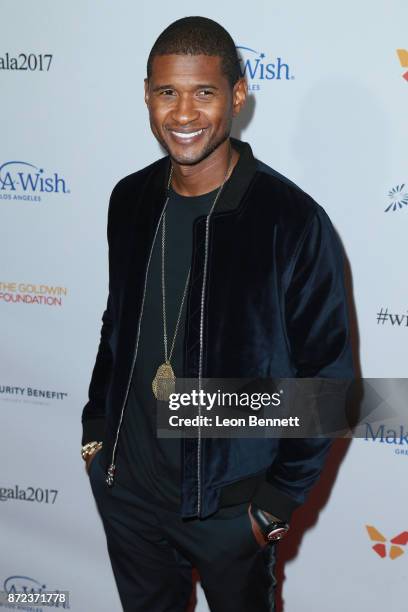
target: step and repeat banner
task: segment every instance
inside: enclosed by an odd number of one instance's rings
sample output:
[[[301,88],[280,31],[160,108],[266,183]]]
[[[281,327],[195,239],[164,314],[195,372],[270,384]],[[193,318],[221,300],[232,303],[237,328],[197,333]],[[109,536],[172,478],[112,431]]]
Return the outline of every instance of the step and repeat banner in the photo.
[[[142,91],[147,56],[157,35],[174,19],[197,13],[217,20],[229,30],[239,48],[250,91],[248,105],[234,127],[234,135],[251,143],[256,156],[299,185],[327,210],[346,250],[356,351],[363,377],[405,378],[407,371],[408,310],[406,276],[408,213],[407,114],[408,104],[408,3],[401,0],[329,3],[320,0],[285,2],[254,0],[250,3],[179,1],[141,4],[130,0],[73,0],[47,1],[1,0],[0,75],[0,416],[1,422],[0,469],[0,590],[70,591],[69,608],[75,612],[112,612],[121,610],[106,548],[105,537],[80,455],[81,417],[96,353],[107,290],[106,220],[109,195],[117,180],[163,155],[150,132]],[[305,505],[294,514],[290,536],[279,544],[278,605],[280,612],[344,612],[405,611],[408,570],[408,493],[405,485],[408,462],[408,433],[403,426],[391,432],[381,423],[359,440],[336,442],[320,482]],[[196,610],[209,610],[198,582]]]

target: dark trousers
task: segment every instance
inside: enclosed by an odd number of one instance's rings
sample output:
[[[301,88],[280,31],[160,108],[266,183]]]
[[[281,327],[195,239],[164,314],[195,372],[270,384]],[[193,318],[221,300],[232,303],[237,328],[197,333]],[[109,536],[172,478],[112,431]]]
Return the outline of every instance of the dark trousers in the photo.
[[[89,476],[93,493],[104,527],[111,564],[124,612],[187,612],[192,591],[192,571],[194,566],[198,571],[211,612],[274,612],[274,590],[276,582],[274,575],[275,555],[275,543],[260,547],[253,534],[247,510],[249,503],[223,508],[207,519],[183,519],[177,514],[156,505],[117,483],[111,489],[106,486],[98,452],[91,464]]]

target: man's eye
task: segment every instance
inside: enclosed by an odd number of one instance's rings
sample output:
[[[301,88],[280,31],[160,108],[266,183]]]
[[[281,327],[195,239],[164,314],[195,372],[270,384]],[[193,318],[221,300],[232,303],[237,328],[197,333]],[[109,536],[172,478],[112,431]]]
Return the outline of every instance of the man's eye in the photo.
[[[210,90],[204,89],[199,91],[199,95],[201,95],[207,97],[214,95],[212,94],[214,93]]]
[[[161,91],[161,95],[168,95],[170,96],[174,94],[174,91],[170,89],[166,89],[168,90],[163,90]]]

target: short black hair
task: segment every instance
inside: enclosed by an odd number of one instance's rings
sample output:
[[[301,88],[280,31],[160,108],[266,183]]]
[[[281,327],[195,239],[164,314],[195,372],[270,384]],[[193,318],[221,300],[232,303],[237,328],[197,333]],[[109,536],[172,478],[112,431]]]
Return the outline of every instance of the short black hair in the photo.
[[[241,76],[239,60],[235,44],[229,33],[218,23],[208,18],[197,16],[191,16],[177,20],[169,25],[158,37],[150,52],[147,63],[147,78],[151,78],[153,58],[157,56],[170,54],[183,55],[203,55],[221,57],[221,68],[231,85],[232,88]]]

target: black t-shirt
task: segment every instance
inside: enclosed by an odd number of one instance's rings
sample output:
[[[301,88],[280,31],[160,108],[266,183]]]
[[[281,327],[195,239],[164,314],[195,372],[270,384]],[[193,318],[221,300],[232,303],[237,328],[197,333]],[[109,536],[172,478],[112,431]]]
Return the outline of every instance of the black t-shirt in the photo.
[[[152,381],[159,365],[165,362],[163,333],[162,289],[161,280],[162,228],[160,224],[153,250],[148,275],[144,307],[141,324],[138,352],[121,429],[117,450],[117,469],[115,479],[121,484],[170,509],[180,510],[181,460],[181,438],[158,438],[156,431],[156,400],[152,391]],[[166,213],[165,273],[168,351],[170,350],[178,314],[192,255],[193,222],[199,216],[208,214],[218,190],[195,197],[182,196],[171,190]],[[187,303],[185,299],[171,362],[176,377],[182,377],[185,311]]]

